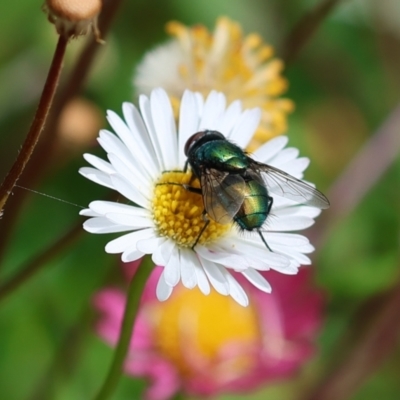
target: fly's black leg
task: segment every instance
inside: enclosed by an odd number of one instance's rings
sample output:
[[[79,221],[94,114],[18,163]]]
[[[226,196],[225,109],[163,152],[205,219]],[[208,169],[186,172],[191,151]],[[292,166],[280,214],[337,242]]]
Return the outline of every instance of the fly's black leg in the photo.
[[[205,210],[204,212],[203,210],[202,217],[205,222],[205,223],[198,236],[195,241],[195,242],[191,248],[192,248],[193,251],[198,242],[200,238],[209,224],[210,222],[209,218],[208,220]]]
[[[178,170],[166,170],[161,173],[163,174],[172,172],[175,173],[186,173],[186,171]]]
[[[196,188],[186,184],[177,183],[173,182],[165,182],[163,183],[159,183],[155,186],[164,185],[173,185],[182,187],[186,190],[190,192],[195,193],[201,195],[202,193],[201,189],[200,188]]]
[[[272,252],[272,249],[270,248],[262,234],[263,233],[259,230],[256,231],[258,232],[263,243],[264,243],[268,250]]]
[[[183,184],[182,183],[182,187],[186,190],[190,192],[195,193],[201,195],[202,193],[201,188],[196,188],[189,185]]]
[[[263,243],[264,243],[268,250],[272,252],[272,250],[267,243],[263,235],[262,234],[261,230],[257,230]],[[273,202],[273,198],[271,197],[269,197],[269,207],[268,205],[267,215],[269,215],[272,207]]]

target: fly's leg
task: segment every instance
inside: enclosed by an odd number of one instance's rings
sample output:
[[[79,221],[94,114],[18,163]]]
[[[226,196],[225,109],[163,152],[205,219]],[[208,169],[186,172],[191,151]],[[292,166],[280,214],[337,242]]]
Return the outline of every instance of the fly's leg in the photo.
[[[190,192],[195,193],[201,195],[202,193],[201,188],[199,188],[193,187],[187,184],[184,184],[172,182],[163,182],[165,183],[160,183],[156,184],[156,186],[163,185],[173,185],[182,187],[186,190]]]
[[[272,250],[267,243],[260,229],[257,230],[262,241],[264,243],[268,250],[272,252]],[[273,198],[271,197],[269,197],[269,204],[267,212],[267,215],[269,215],[272,207],[273,202]]]
[[[183,184],[171,182],[160,183],[156,185],[174,185],[183,187],[186,190],[190,192],[195,193],[199,195],[203,195],[202,194],[201,188],[197,188],[190,185],[193,179],[193,174],[192,177],[189,183],[189,184]],[[195,241],[191,248],[194,250],[194,248],[197,244],[202,235],[206,229],[210,222],[210,221],[207,217],[206,211],[204,210],[202,214],[202,217],[205,223]]]
[[[263,233],[259,230],[257,230],[262,241],[265,245],[269,251],[273,252],[271,248],[270,248],[262,234]]]
[[[192,248],[193,251],[194,249],[202,235],[206,229],[210,222],[210,221],[207,217],[207,215],[205,211],[203,211],[202,216],[202,217],[205,222],[204,226],[203,227],[200,232],[191,248]]]

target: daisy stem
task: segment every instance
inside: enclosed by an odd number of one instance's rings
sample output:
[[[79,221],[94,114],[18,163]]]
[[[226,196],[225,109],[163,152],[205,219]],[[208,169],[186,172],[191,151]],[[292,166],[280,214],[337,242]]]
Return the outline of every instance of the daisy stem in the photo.
[[[114,392],[121,376],[122,375],[123,365],[130,343],[134,324],[139,308],[140,301],[143,290],[152,269],[153,264],[150,257],[146,256],[143,260],[135,275],[132,279],[128,290],[127,297],[120,335],[111,365],[105,380],[100,390],[94,400],[104,400],[109,399]]]
[[[63,63],[64,56],[68,41],[67,37],[60,35],[46,81],[42,93],[37,110],[30,128],[17,158],[7,175],[0,188],[0,211],[4,208],[10,194],[20,176],[24,170],[35,148],[46,121],[58,83]]]

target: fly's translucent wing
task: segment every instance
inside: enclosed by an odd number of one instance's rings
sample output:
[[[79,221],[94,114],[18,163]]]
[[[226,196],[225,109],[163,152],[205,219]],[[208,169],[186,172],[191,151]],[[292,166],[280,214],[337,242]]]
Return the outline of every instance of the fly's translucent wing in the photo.
[[[230,223],[238,212],[244,200],[245,180],[239,175],[231,174],[213,169],[206,169],[201,175],[201,185],[205,209],[210,218],[221,224],[226,224]]]
[[[252,166],[253,169],[260,172],[264,181],[266,184],[269,191],[276,194],[303,204],[315,207],[320,209],[324,209],[328,208],[330,204],[328,200],[321,192],[304,182],[290,175],[283,171],[269,165],[256,162],[254,162]]]

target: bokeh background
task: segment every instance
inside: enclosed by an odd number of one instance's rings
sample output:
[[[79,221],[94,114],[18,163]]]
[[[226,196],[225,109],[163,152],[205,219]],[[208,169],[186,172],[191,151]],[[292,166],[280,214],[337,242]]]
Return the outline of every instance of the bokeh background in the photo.
[[[400,355],[399,338],[400,302],[393,303],[387,329],[373,341],[367,341],[388,311],[385,305],[394,300],[399,277],[400,211],[400,159],[396,155],[400,140],[399,104],[400,93],[400,3],[396,0],[299,1],[279,0],[206,0],[200,1],[172,0],[163,2],[132,0],[122,2],[105,41],[106,45],[98,49],[94,64],[77,99],[64,111],[59,128],[52,133],[58,137],[46,151],[48,155],[40,178],[35,179],[26,174],[19,184],[84,207],[92,200],[108,197],[105,189],[88,182],[76,172],[85,164],[81,153],[94,150],[97,130],[107,126],[104,116],[106,108],[120,112],[122,102],[135,100],[132,85],[133,70],[145,52],[166,40],[165,23],[175,19],[187,25],[202,23],[212,29],[218,16],[225,15],[241,23],[245,33],[256,32],[275,47],[277,56],[289,58],[284,74],[291,84],[287,95],[297,105],[290,116],[288,133],[291,143],[312,160],[306,177],[337,202],[309,233],[318,245],[314,258],[315,284],[326,293],[327,303],[316,356],[293,379],[273,384],[248,395],[224,395],[220,399],[300,399],[302,394],[323,383],[325,376],[340,376],[342,366],[351,365],[361,376],[345,398],[357,400],[379,399],[398,400],[400,390]],[[102,382],[112,357],[112,351],[92,332],[96,316],[90,305],[93,293],[107,283],[120,284],[122,280],[117,257],[104,253],[103,248],[109,238],[82,232],[39,270],[29,281],[0,301],[0,398],[5,400],[30,399],[77,400],[91,398]],[[9,169],[19,149],[33,116],[57,39],[54,27],[47,22],[39,1],[0,2],[0,178]],[[22,207],[11,228],[6,215],[0,222],[1,249],[0,282],[5,282],[24,267],[53,242],[82,220],[76,206],[16,188],[7,207],[24,198]],[[124,376],[114,399],[138,399],[145,382]],[[315,31],[308,37],[305,32],[314,25],[311,18],[293,38],[292,31],[320,3],[332,3],[332,10],[315,25]],[[69,44],[61,84],[66,79],[86,42],[82,38]],[[368,143],[373,147],[365,162],[350,176],[347,169]],[[389,140],[381,130],[388,118],[398,116]],[[349,205],[348,201],[358,189],[359,180],[370,188]],[[289,44],[305,36],[304,45],[291,54]],[[352,356],[360,344],[367,346],[360,350],[358,363]],[[375,181],[376,166],[386,162],[388,168],[380,168]],[[368,358],[374,348],[377,357]]]

